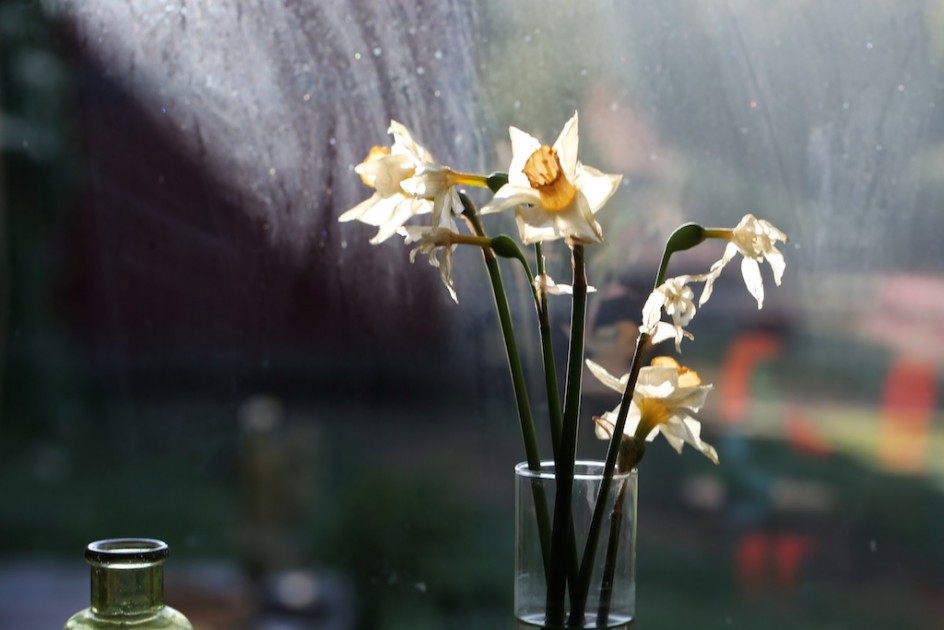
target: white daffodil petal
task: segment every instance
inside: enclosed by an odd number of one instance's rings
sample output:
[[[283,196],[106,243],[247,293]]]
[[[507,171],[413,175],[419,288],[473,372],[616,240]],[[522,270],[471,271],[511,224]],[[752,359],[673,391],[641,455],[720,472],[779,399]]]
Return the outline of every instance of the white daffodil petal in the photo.
[[[757,300],[758,309],[762,309],[764,297],[764,291],[762,279],[758,263],[753,258],[743,257],[741,264],[742,276],[747,287],[752,296]]]
[[[395,141],[391,152],[398,153],[401,149],[414,158],[416,162],[423,163],[431,163],[435,162],[430,152],[415,141],[406,126],[392,119],[387,132],[394,136]]]
[[[552,148],[557,152],[562,168],[569,179],[574,180],[576,175],[578,160],[577,161],[579,139],[578,130],[578,114],[575,110],[573,117],[567,121]]]
[[[671,367],[653,366],[649,366],[640,370],[637,380],[637,390],[641,389],[646,390],[663,390],[667,385],[670,391],[674,391],[678,383],[678,369]]]
[[[680,388],[680,395],[672,401],[674,405],[682,408],[689,409],[694,412],[698,412],[704,405],[706,401],[708,393],[714,388],[710,385],[689,388]]]
[[[656,290],[651,293],[647,299],[642,310],[643,326],[644,330],[652,336],[656,332],[656,328],[660,322],[661,318],[662,310],[666,300],[665,294]],[[674,337],[674,327],[672,327],[672,335]]]
[[[539,202],[540,198],[537,192],[528,187],[515,186],[508,184],[501,187],[492,200],[480,209],[480,214],[487,214],[499,212],[507,209],[513,207],[526,204],[535,204]]]
[[[604,368],[590,359],[586,359],[585,363],[591,373],[595,377],[603,384],[613,390],[621,393],[625,390],[629,377],[628,373],[619,378],[612,375]]]
[[[575,183],[586,198],[591,209],[594,214],[604,205],[617,190],[622,180],[623,175],[605,174],[598,170],[584,165],[579,165]]]
[[[773,246],[765,255],[765,258],[770,265],[773,273],[776,286],[780,286],[785,267],[785,261],[782,253]]]
[[[519,231],[519,235],[523,244],[528,245],[540,242],[552,240],[560,238],[553,223],[542,227],[536,227],[529,225],[519,212],[516,216],[516,221]]]
[[[407,199],[396,205],[386,221],[379,223],[379,229],[377,233],[369,242],[375,245],[381,243],[397,233],[398,228],[411,218],[420,213],[415,210],[414,200]],[[425,201],[424,205],[426,209],[424,212],[428,212],[432,205],[431,202]]]
[[[508,173],[508,182],[510,185],[530,188],[529,182],[523,171],[526,163],[530,156],[535,152],[540,149],[541,143],[535,138],[529,134],[513,126],[508,128],[512,147],[512,159]]]
[[[705,277],[705,285],[699,300],[699,307],[703,306],[709,299],[713,291],[713,285],[726,265],[739,251],[735,244],[729,242],[726,247],[724,252],[722,258],[714,263]]]
[[[376,226],[383,221],[376,218],[381,215],[385,218],[389,216],[394,206],[403,199],[389,198],[385,199],[378,193],[374,193],[371,197],[352,208],[341,214],[338,219],[339,222],[347,222],[353,220],[358,220]],[[381,204],[389,206],[388,208],[377,208]]]
[[[677,339],[677,332],[675,326],[667,322],[658,321],[655,326],[652,332],[649,332],[650,336],[650,344],[657,345],[669,339]],[[682,331],[682,337],[689,339],[694,339],[694,335],[687,331]]]

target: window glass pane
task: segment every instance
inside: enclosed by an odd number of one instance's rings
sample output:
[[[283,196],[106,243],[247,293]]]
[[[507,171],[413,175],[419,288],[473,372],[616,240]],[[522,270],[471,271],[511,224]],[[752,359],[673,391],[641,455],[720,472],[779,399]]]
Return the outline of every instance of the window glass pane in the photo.
[[[941,118],[944,11],[940,2],[637,0],[633,2],[263,2],[15,0],[0,5],[0,297],[0,627],[54,627],[88,602],[82,547],[100,538],[145,535],[169,542],[168,600],[205,628],[235,628],[250,618],[311,628],[322,614],[342,627],[491,628],[509,624],[512,612],[514,465],[525,456],[489,281],[478,248],[460,245],[453,256],[454,304],[437,271],[397,235],[371,246],[378,227],[337,218],[373,194],[354,170],[374,146],[390,145],[390,120],[401,122],[440,164],[477,175],[510,169],[512,125],[550,145],[578,111],[580,162],[623,179],[597,215],[605,243],[588,246],[587,356],[618,375],[628,371],[641,317],[668,236],[683,222],[732,229],[749,212],[784,230],[786,268],[778,288],[769,262],[762,262],[763,309],[745,287],[740,254],[718,276],[710,302],[699,307],[677,354],[670,341],[658,350],[677,357],[715,387],[697,418],[719,466],[687,448],[678,456],[661,437],[649,448],[639,474],[638,614],[646,627],[931,627],[942,616],[944,479],[941,405],[944,125]],[[538,329],[528,280],[514,261],[501,262],[544,458],[551,455]],[[605,457],[592,422],[620,398],[586,374],[577,450],[583,458]],[[712,240],[672,258],[668,276],[705,273],[725,252],[725,242]],[[571,298],[550,297],[551,337],[563,381]],[[544,246],[548,273],[560,284],[571,283],[571,252],[560,239]],[[489,233],[519,235],[512,210],[484,217]],[[468,185],[469,199],[481,208],[491,196]]]

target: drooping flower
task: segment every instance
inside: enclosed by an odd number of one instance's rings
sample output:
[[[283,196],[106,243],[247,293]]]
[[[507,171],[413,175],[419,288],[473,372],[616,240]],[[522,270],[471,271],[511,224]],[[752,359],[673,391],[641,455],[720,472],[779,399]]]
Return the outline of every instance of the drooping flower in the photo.
[[[431,266],[438,268],[443,282],[449,292],[452,299],[458,304],[458,300],[453,281],[453,254],[456,247],[454,237],[458,236],[453,228],[445,227],[409,226],[403,226],[397,231],[405,237],[405,244],[419,243],[410,253],[410,261],[414,264],[417,253],[422,253],[427,255]]]
[[[701,424],[692,416],[703,407],[708,392],[712,389],[712,385],[702,385],[697,373],[680,365],[670,357],[657,357],[651,366],[641,367],[624,428],[624,435],[632,436],[639,440],[652,441],[659,432],[679,454],[686,442],[717,464],[718,458],[716,450],[700,439]],[[617,378],[609,374],[605,369],[587,359],[587,365],[593,375],[605,385],[622,393],[628,382],[629,374]],[[596,419],[596,436],[601,439],[611,439],[618,413],[618,408]]]
[[[660,332],[661,317],[663,309],[672,319],[672,325],[677,351],[681,351],[681,341],[685,333],[684,327],[688,325],[698,310],[694,303],[694,291],[688,286],[689,282],[706,280],[706,276],[697,276],[685,275],[668,279],[651,293],[644,306],[642,314],[643,320],[642,330],[654,338]]]
[[[582,244],[603,242],[602,230],[593,216],[612,195],[622,179],[622,175],[609,175],[582,164],[577,160],[578,138],[578,116],[576,112],[567,123],[553,146],[542,145],[536,138],[514,127],[509,128],[513,155],[508,174],[508,183],[499,189],[492,200],[481,209],[482,214],[494,213],[514,207],[521,240],[526,244],[562,238]]]
[[[729,240],[721,259],[712,265],[707,277],[705,286],[699,301],[699,305],[704,304],[709,298],[713,289],[713,284],[726,264],[739,252],[743,255],[741,266],[742,276],[749,291],[757,301],[759,310],[763,306],[764,290],[759,264],[765,260],[770,264],[776,285],[780,285],[785,266],[784,256],[776,247],[777,242],[787,242],[787,235],[767,221],[758,219],[751,214],[746,214],[736,227],[730,230],[711,230],[707,231],[716,234],[720,233]]]
[[[370,241],[373,245],[383,242],[414,216],[432,213],[432,228],[449,228],[454,213],[461,212],[461,204],[455,186],[461,184],[484,185],[484,178],[456,172],[437,163],[428,150],[416,143],[408,129],[396,121],[391,121],[388,131],[395,138],[392,147],[373,147],[366,160],[354,168],[365,184],[377,189],[373,196],[340,216],[339,221],[357,220],[380,227],[378,233]]]

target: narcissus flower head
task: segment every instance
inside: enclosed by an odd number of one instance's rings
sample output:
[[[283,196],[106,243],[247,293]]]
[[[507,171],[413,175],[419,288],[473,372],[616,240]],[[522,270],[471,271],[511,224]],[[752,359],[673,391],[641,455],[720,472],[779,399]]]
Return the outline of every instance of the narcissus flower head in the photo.
[[[708,230],[708,233],[721,234],[730,241],[726,247],[722,258],[711,266],[699,304],[705,303],[711,295],[714,282],[726,264],[740,252],[743,256],[741,267],[743,279],[749,291],[756,300],[759,309],[763,307],[764,289],[759,264],[765,260],[770,264],[776,285],[780,285],[785,266],[784,256],[776,247],[777,242],[787,242],[787,235],[767,221],[758,219],[751,214],[746,214],[737,226],[730,230]]]
[[[624,428],[624,435],[631,436],[638,440],[652,441],[660,432],[678,453],[686,442],[717,464],[718,458],[716,450],[700,439],[701,424],[692,416],[703,407],[708,392],[712,389],[712,385],[702,385],[697,373],[680,365],[670,357],[657,357],[651,366],[641,367]],[[621,393],[628,382],[629,374],[618,379],[610,374],[602,367],[588,360],[587,364],[591,372],[605,385]],[[617,408],[596,419],[596,436],[601,439],[611,439],[619,409]]]
[[[562,238],[578,244],[598,243],[603,241],[602,231],[594,216],[612,195],[623,177],[619,175],[609,175],[583,165],[577,160],[578,138],[578,117],[576,113],[565,125],[553,146],[544,145],[532,136],[514,127],[509,128],[512,146],[512,159],[508,174],[508,182],[497,191],[493,200],[481,209],[482,214],[494,213],[515,207],[521,241],[526,244]]]

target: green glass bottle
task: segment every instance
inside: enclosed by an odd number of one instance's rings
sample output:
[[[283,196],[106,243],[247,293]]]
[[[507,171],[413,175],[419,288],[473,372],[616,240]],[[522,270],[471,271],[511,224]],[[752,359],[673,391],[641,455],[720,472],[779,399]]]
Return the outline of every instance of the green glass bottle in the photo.
[[[133,628],[137,630],[192,630],[192,626],[183,614],[163,603],[163,564],[169,554],[168,544],[158,540],[137,538],[121,538],[93,542],[86,548],[85,557],[91,568],[91,607],[72,615],[62,630],[109,630],[117,628]]]

